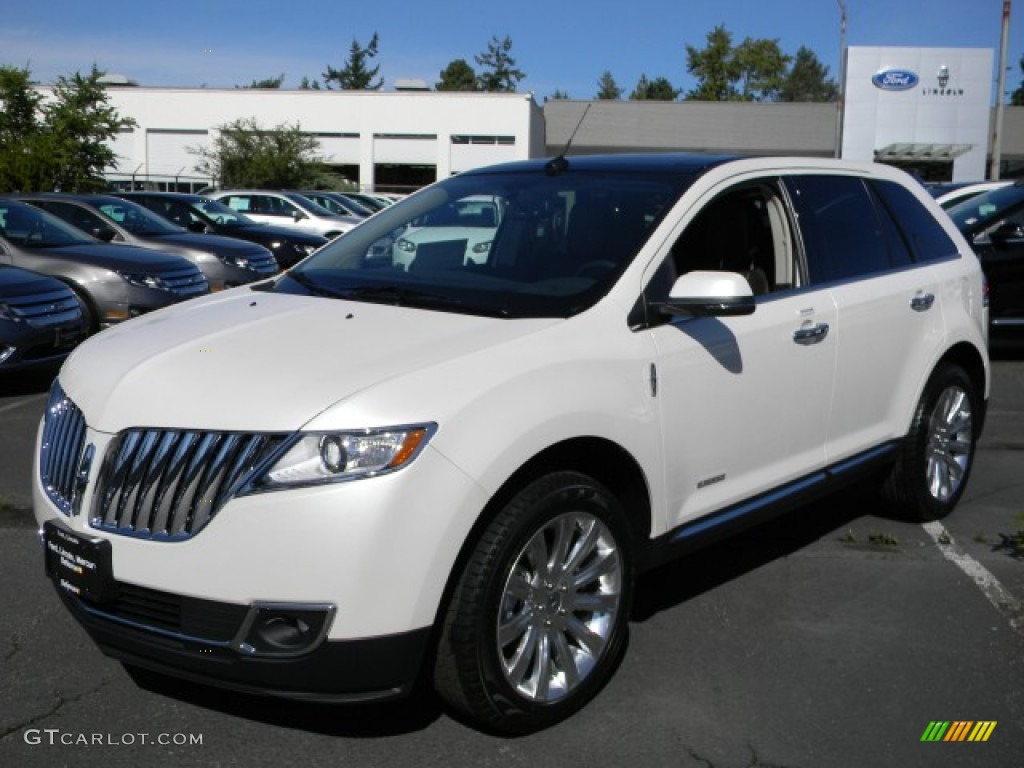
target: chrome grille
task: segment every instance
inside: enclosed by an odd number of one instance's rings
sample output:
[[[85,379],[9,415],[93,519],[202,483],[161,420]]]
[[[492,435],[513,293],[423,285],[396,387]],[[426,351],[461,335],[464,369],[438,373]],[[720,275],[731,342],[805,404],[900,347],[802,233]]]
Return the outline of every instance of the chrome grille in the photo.
[[[81,317],[81,306],[70,289],[64,288],[4,299],[4,303],[8,308],[14,317],[36,327],[50,327],[78,321]]]
[[[121,433],[109,446],[93,499],[91,526],[119,534],[165,540],[186,539],[198,533],[248,480],[262,463],[284,440],[284,436],[152,429],[133,429]]]
[[[203,273],[194,264],[185,268],[170,270],[159,274],[160,279],[169,291],[177,295],[191,297],[209,292],[208,281]]]
[[[281,270],[277,261],[271,253],[251,256],[247,256],[248,262],[248,269],[262,275],[263,274],[269,275],[274,274]]]
[[[58,383],[54,382],[44,415],[44,424],[40,450],[40,474],[42,483],[49,498],[66,516],[77,512],[76,505],[83,483],[80,475],[86,431],[85,419],[76,405],[66,395]]]

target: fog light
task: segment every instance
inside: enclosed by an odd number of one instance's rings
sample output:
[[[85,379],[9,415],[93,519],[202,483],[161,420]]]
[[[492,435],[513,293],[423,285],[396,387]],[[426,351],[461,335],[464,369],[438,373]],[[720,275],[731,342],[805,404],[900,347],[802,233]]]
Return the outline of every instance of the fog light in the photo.
[[[328,604],[253,604],[233,644],[236,650],[248,656],[272,656],[277,657],[296,656],[312,651],[322,642],[328,631],[335,612],[335,606]]]
[[[10,346],[0,346],[0,365],[13,355],[17,348]]]

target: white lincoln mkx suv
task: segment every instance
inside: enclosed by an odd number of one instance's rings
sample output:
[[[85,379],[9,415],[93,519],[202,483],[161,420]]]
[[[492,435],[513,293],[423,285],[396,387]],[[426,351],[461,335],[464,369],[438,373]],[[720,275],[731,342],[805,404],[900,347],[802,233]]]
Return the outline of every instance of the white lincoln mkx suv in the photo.
[[[100,334],[78,347],[56,380],[38,436],[34,501],[48,572],[66,605],[104,651],[127,665],[238,689],[295,698],[356,702],[405,695],[422,674],[453,709],[487,730],[520,733],[542,728],[571,714],[598,693],[624,650],[636,574],[718,537],[853,481],[876,482],[884,503],[911,519],[938,518],[954,508],[968,480],[989,392],[985,286],[975,255],[924,189],[897,169],[816,159],[633,155],[528,161],[471,171],[433,185],[382,211],[283,275],[147,315]],[[486,201],[495,221],[486,254],[475,258],[450,216]]]

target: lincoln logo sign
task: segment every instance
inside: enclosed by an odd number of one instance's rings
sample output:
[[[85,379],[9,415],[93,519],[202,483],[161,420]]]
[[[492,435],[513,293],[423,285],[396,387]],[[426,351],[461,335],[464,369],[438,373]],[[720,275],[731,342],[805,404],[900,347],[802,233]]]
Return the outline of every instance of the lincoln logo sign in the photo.
[[[906,70],[891,69],[881,71],[875,74],[872,78],[872,82],[878,89],[893,91],[898,91],[909,90],[918,84],[919,78],[917,74]]]

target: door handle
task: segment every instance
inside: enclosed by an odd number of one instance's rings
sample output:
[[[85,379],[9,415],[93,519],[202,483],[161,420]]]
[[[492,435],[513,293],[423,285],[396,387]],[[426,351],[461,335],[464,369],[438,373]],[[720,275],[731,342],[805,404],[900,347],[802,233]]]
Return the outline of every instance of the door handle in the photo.
[[[934,294],[928,293],[919,293],[910,300],[910,305],[913,310],[920,312],[927,311],[933,305],[935,298]]]
[[[827,336],[830,326],[826,323],[819,323],[819,324],[803,327],[794,332],[793,337],[794,342],[803,345],[811,345],[819,343]]]

